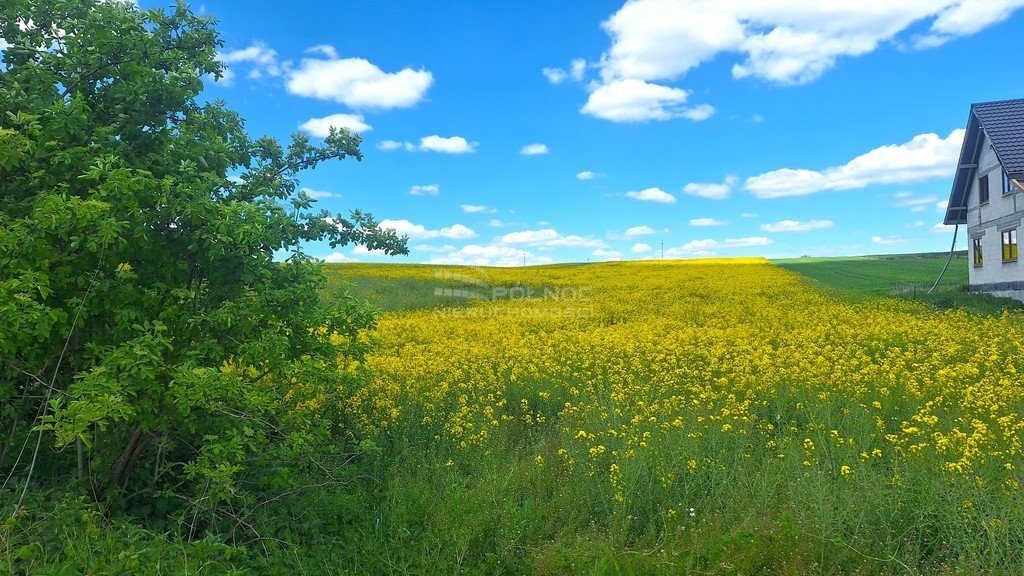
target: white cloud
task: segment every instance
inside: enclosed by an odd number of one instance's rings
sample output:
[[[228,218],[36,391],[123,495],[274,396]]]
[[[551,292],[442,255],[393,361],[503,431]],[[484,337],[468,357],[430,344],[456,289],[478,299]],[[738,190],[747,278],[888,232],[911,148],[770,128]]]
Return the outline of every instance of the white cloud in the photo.
[[[392,229],[400,236],[407,236],[411,239],[428,239],[435,238],[460,239],[467,239],[477,237],[476,233],[471,229],[461,224],[456,224],[436,230],[428,229],[422,225],[415,224],[406,219],[401,219],[397,220],[382,220],[379,224],[380,229]]]
[[[833,227],[834,222],[830,220],[811,220],[807,221],[783,220],[778,222],[765,224],[761,225],[761,230],[767,232],[773,233],[794,232],[807,232],[827,229]]]
[[[756,213],[744,212],[739,215],[743,218],[757,218],[759,215]]]
[[[631,253],[636,254],[640,254],[648,252],[652,249],[650,245],[643,243],[636,243],[630,248]]]
[[[943,213],[947,211],[948,205],[948,199],[936,202],[935,207],[936,211]]]
[[[734,239],[718,240],[711,239],[695,240],[678,247],[673,247],[665,250],[665,254],[671,257],[680,257],[689,258],[715,256],[714,250],[750,248],[767,246],[773,244],[772,239],[765,237],[746,237]]]
[[[925,210],[927,206],[936,202],[936,195],[918,196],[912,192],[897,192],[894,196],[893,206],[909,208],[913,212],[921,212]],[[939,204],[943,204],[941,201]]]
[[[246,48],[219,53],[216,58],[229,67],[238,64],[246,64],[249,68],[248,78],[259,78],[264,76],[277,77],[285,73],[290,63],[281,64],[278,59],[278,53],[261,42],[255,42]],[[222,82],[229,85],[234,75],[233,71],[231,75],[226,75]]]
[[[427,195],[432,196],[437,196],[440,192],[440,187],[436,184],[431,184],[427,185],[413,185],[410,189],[409,194],[416,196],[423,196]]]
[[[645,225],[628,227],[624,233],[626,237],[632,237],[644,235],[649,235],[657,233],[653,228]]]
[[[306,49],[305,52],[309,54],[320,55],[330,59],[334,59],[338,58],[338,52],[333,46],[325,44],[319,44]]]
[[[700,218],[692,219],[688,222],[691,226],[700,227],[704,227],[719,226],[727,224],[727,222],[720,220],[712,218],[708,218]]]
[[[368,248],[364,245],[358,245],[352,250],[353,254],[382,257],[388,256],[387,252],[383,250],[372,250]]]
[[[450,252],[456,249],[453,245],[436,246],[425,244],[418,244],[420,245],[413,246],[412,250],[423,252]]]
[[[603,261],[614,261],[621,260],[621,252],[613,250],[597,249],[592,252],[592,256],[605,259]]]
[[[549,151],[548,147],[544,144],[540,143],[534,143],[523,147],[520,151],[520,154],[528,156],[537,155],[543,155],[548,153]]]
[[[728,198],[738,180],[736,176],[730,176],[726,177],[722,183],[689,183],[684,186],[683,191],[685,194],[716,200],[722,200]]]
[[[571,60],[570,70],[569,74],[572,79],[578,82],[583,80],[587,65],[585,60],[581,58]]]
[[[298,69],[290,71],[286,85],[287,90],[293,94],[341,103],[354,108],[386,109],[411,107],[421,101],[434,81],[430,71],[407,68],[389,74],[367,60],[360,58],[338,58],[334,55],[326,54],[321,50],[325,58],[303,58]]]
[[[506,227],[511,226],[514,224],[504,222],[499,219],[491,219],[488,223],[489,226],[494,227]]]
[[[827,168],[820,171],[784,168],[749,178],[745,181],[745,188],[759,198],[775,198],[787,196],[800,196],[828,190],[845,190],[862,188],[873,185],[899,184],[951,177],[958,158],[964,135],[964,129],[956,129],[944,139],[933,133],[917,135],[907,143],[879,147],[855,158],[841,166]]]
[[[724,53],[736,53],[743,59],[733,65],[732,73],[737,79],[751,76],[780,84],[792,84],[812,81],[834,66],[839,58],[860,56],[872,52],[885,42],[901,42],[899,35],[912,27],[928,26],[928,32],[917,41],[918,48],[934,46],[953,38],[972,34],[1007,17],[1014,9],[1024,4],[1024,0],[954,0],[854,1],[808,2],[804,0],[635,0],[627,3],[601,25],[613,41],[601,59],[601,75],[605,83],[627,78],[646,80],[674,80]]]
[[[493,245],[483,245],[469,244],[445,256],[429,260],[433,264],[449,264],[487,266],[502,266],[506,267],[523,265],[524,260],[529,264],[544,264],[552,262],[552,258],[547,256],[538,256],[531,252],[509,246]]]
[[[583,113],[614,122],[643,122],[653,120],[663,121],[678,118],[685,118],[695,121],[705,120],[714,114],[715,110],[712,106],[705,104],[689,107],[685,106],[690,94],[687,90],[659,85],[636,79],[623,79],[594,87],[586,103],[581,109]]]
[[[420,139],[420,144],[416,149],[423,151],[430,151],[442,153],[459,154],[474,152],[479,143],[473,142],[469,142],[462,136],[443,137],[436,135],[431,135]]]
[[[585,181],[593,180],[601,176],[601,174],[591,171],[582,171],[578,173],[577,172],[576,177],[578,180]]]
[[[379,150],[389,151],[396,150],[403,147],[403,143],[398,141],[392,140],[385,140],[380,142],[377,146]]]
[[[359,262],[359,260],[350,257],[340,252],[334,252],[328,255],[320,256],[315,257],[327,263]]]
[[[460,206],[463,212],[468,213],[492,214],[497,212],[497,210],[493,208],[483,205],[478,205],[462,204]]]
[[[339,194],[327,191],[320,191],[304,187],[300,190],[309,196],[314,199],[339,198],[342,196]]]
[[[670,204],[676,202],[676,198],[672,195],[656,187],[649,188],[639,191],[630,191],[625,194],[627,197],[642,201],[648,201],[660,203],[666,203]]]
[[[365,122],[363,116],[359,114],[342,114],[338,113],[321,118],[313,118],[300,125],[300,129],[304,130],[314,136],[323,138],[328,136],[331,128],[343,128],[353,133],[361,133],[371,131],[372,127]]]
[[[546,67],[542,69],[542,73],[547,79],[549,83],[557,85],[562,83],[568,79],[568,75],[562,68],[550,68]]]
[[[952,232],[956,226],[952,225],[946,225],[942,223],[937,223],[932,228],[932,233],[943,233]]]
[[[902,237],[892,236],[872,236],[871,241],[876,244],[884,245],[888,245],[904,243],[908,240]]]
[[[605,246],[603,241],[591,238],[574,235],[563,236],[554,229],[549,228],[538,230],[528,230],[504,234],[498,242],[503,245],[526,245],[546,249],[559,247],[580,248],[600,248]]]
[[[924,226],[926,222],[919,220],[914,222],[905,224],[906,229],[907,228],[919,228]]]

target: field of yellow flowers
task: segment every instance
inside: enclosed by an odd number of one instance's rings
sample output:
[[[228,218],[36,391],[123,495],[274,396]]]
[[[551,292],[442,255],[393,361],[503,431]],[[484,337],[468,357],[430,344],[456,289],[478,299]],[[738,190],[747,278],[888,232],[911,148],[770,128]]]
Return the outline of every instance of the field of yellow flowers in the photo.
[[[820,292],[800,277],[759,259],[611,263],[507,269],[392,265],[345,265],[344,275],[416,282],[443,305],[383,314],[373,335],[377,347],[365,363],[373,379],[347,400],[353,434],[394,459],[381,458],[382,492],[376,514],[384,533],[415,533],[422,562],[463,561],[467,554],[500,566],[526,566],[530,572],[572,573],[584,566],[614,566],[609,572],[676,573],[681,565],[702,573],[845,572],[860,570],[872,573],[1014,571],[1024,566],[1024,502],[1021,483],[1024,418],[1024,322],[1019,314],[984,316],[961,311],[938,312],[912,302],[890,299],[851,302]]]

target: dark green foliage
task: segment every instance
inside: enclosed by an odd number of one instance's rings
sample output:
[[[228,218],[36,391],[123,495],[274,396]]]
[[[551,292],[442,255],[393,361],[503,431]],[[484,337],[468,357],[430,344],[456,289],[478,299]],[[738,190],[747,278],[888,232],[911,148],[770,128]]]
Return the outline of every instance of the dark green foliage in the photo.
[[[298,190],[298,173],[330,159],[360,158],[360,137],[336,130],[319,146],[297,133],[286,147],[269,137],[250,139],[239,117],[220,102],[201,103],[202,77],[223,71],[214,54],[220,44],[211,20],[193,15],[183,3],[169,11],[140,11],[129,2],[90,0],[9,0],[0,5],[0,35],[8,44],[0,74],[0,478],[9,493],[20,493],[28,486],[73,484],[88,498],[160,523],[180,518],[190,539],[214,530],[232,534],[248,529],[246,510],[256,489],[283,490],[317,461],[346,456],[340,400],[361,378],[353,364],[366,351],[358,333],[373,325],[373,316],[347,297],[325,306],[319,296],[324,280],[318,264],[300,251],[306,241],[328,241],[333,247],[354,243],[393,254],[405,252],[405,240],[378,228],[372,216],[354,211],[349,218],[312,210],[312,200]],[[288,254],[287,263],[274,262],[276,254]]]

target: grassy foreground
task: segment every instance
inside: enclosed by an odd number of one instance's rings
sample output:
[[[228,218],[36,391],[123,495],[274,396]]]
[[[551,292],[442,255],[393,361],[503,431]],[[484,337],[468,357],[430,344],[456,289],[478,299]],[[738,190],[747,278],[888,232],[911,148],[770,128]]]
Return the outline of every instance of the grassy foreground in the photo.
[[[371,293],[416,288],[416,303],[384,315],[375,336],[379,347],[367,364],[375,380],[351,400],[351,416],[368,452],[358,465],[369,480],[353,485],[350,496],[361,505],[339,538],[347,552],[333,555],[334,566],[367,573],[708,574],[977,573],[1016,572],[1024,561],[1024,496],[1021,491],[1024,392],[1018,384],[1024,361],[1018,350],[1024,331],[1019,314],[978,315],[962,310],[941,311],[916,301],[869,298],[872,279],[861,280],[861,298],[815,289],[803,277],[759,260],[553,266],[505,270],[448,267],[345,265],[337,270]],[[534,290],[528,299],[511,295],[514,288]],[[839,277],[837,264],[821,275]]]

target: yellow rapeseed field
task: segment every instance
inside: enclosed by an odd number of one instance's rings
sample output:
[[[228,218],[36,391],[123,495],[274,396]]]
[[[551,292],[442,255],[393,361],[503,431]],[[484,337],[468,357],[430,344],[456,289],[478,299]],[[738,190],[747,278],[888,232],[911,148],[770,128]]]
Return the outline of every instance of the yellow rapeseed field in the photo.
[[[976,486],[979,494],[1019,494],[1024,398],[1020,375],[1024,370],[1024,327],[1019,316],[984,317],[961,311],[939,312],[905,300],[846,302],[814,289],[798,276],[758,259],[613,263],[509,269],[409,266],[360,266],[358,274],[437,282],[437,295],[473,299],[472,305],[383,314],[374,336],[378,346],[366,363],[374,378],[349,401],[361,434],[371,437],[418,431],[452,452],[493,456],[509,437],[544,438],[521,457],[559,474],[596,478],[610,507],[625,506],[640,493],[668,493],[708,471],[735,469],[737,462],[759,460],[844,482],[873,481],[896,486],[926,476]],[[668,519],[683,514],[687,504],[666,497],[655,502]],[[996,509],[978,513],[994,527],[1006,521]],[[974,496],[963,496],[955,505],[970,519]]]

